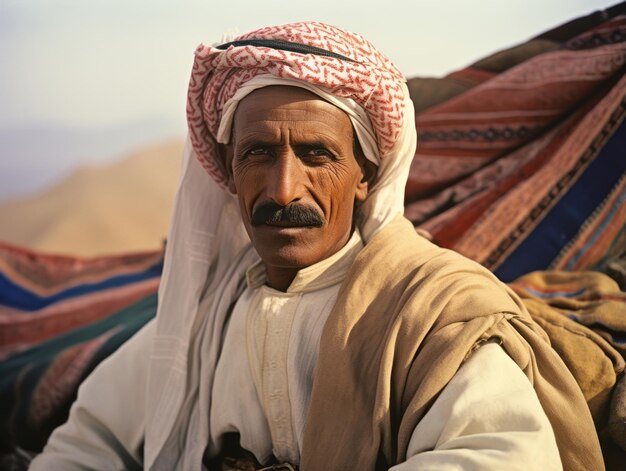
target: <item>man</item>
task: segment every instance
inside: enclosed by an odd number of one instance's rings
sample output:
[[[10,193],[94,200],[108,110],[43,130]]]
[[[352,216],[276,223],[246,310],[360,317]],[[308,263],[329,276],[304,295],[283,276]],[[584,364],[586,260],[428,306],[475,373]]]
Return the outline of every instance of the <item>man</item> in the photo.
[[[311,22],[263,28],[216,47],[198,47],[189,89],[188,112],[190,136],[167,249],[157,319],[100,366],[82,386],[67,423],[54,433],[42,455],[33,462],[33,469],[253,469],[273,465],[311,470],[380,469],[561,469],[601,469],[602,461],[590,413],[574,380],[518,300],[485,269],[418,236],[402,215],[404,188],[416,140],[412,106],[403,77],[393,64],[362,37],[325,24]]]

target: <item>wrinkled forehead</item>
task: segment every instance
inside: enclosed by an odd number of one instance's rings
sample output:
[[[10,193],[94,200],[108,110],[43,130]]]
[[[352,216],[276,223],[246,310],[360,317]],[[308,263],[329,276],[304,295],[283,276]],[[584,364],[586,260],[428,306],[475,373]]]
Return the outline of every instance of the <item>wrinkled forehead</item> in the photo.
[[[309,102],[328,104],[332,108],[338,109],[316,94],[304,88],[284,85],[272,85],[256,89],[240,100],[236,109],[254,107],[273,108],[277,108],[283,105],[287,105],[299,103],[305,104]]]
[[[278,125],[289,128],[340,135],[353,139],[354,131],[350,118],[344,111],[313,93],[303,88],[279,85],[275,85],[255,90],[241,100],[238,104],[234,113],[231,140],[238,128],[241,133],[242,127],[251,126],[259,130],[266,126]]]

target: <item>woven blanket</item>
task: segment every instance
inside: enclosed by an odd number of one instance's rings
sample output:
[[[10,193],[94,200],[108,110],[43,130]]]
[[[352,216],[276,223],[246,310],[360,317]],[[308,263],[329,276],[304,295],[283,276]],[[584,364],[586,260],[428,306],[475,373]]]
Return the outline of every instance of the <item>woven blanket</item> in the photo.
[[[448,99],[441,103],[420,103],[417,117],[418,145],[406,191],[406,215],[416,226],[429,232],[437,244],[454,249],[490,268],[503,280],[510,281],[528,272],[545,269],[582,270],[604,266],[608,253],[624,251],[623,237],[626,214],[626,161],[623,150],[626,144],[626,15],[626,6],[622,3],[612,12],[618,15],[603,22],[605,16],[595,15],[547,33],[524,44],[481,61],[438,82],[413,80],[412,92],[441,89],[440,96]]]
[[[10,245],[0,243],[0,360],[17,351],[65,332],[93,322],[105,317],[115,311],[156,291],[162,267],[162,252],[149,252],[89,259],[73,257],[45,255]]]
[[[156,313],[156,293],[162,268],[162,252],[150,252],[111,257],[102,257],[90,259],[46,255],[0,243],[0,449],[7,450],[15,444],[30,450],[40,450],[52,430],[65,420],[80,383],[95,367],[145,324]]]
[[[525,275],[509,285],[522,299],[534,320],[546,331],[553,347],[559,354],[582,389],[599,432],[607,469],[622,469],[626,455],[626,380],[623,374],[626,355],[626,295],[612,278],[597,272],[540,271]]]

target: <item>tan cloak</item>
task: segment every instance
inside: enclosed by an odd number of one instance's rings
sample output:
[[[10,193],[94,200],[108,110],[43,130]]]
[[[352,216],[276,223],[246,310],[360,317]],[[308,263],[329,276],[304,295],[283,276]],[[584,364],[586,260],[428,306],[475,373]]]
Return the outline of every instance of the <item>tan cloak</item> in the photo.
[[[604,470],[601,451],[590,412],[579,387],[563,362],[552,348],[544,331],[534,323],[518,297],[485,268],[453,252],[439,248],[416,234],[412,224],[399,216],[373,237],[361,252],[348,273],[336,303],[324,328],[302,449],[301,470],[362,470],[385,469],[406,459],[406,452],[413,430],[477,343],[493,337],[499,338],[504,349],[529,378],[554,429],[564,470]]]

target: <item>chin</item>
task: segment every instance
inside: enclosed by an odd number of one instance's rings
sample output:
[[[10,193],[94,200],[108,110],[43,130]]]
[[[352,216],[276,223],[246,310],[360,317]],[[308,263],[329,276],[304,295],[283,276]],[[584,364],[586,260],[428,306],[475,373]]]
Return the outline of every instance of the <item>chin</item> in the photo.
[[[328,257],[320,256],[316,250],[313,250],[309,247],[285,246],[277,249],[264,251],[256,250],[265,264],[270,266],[283,268],[300,269],[310,266]]]

